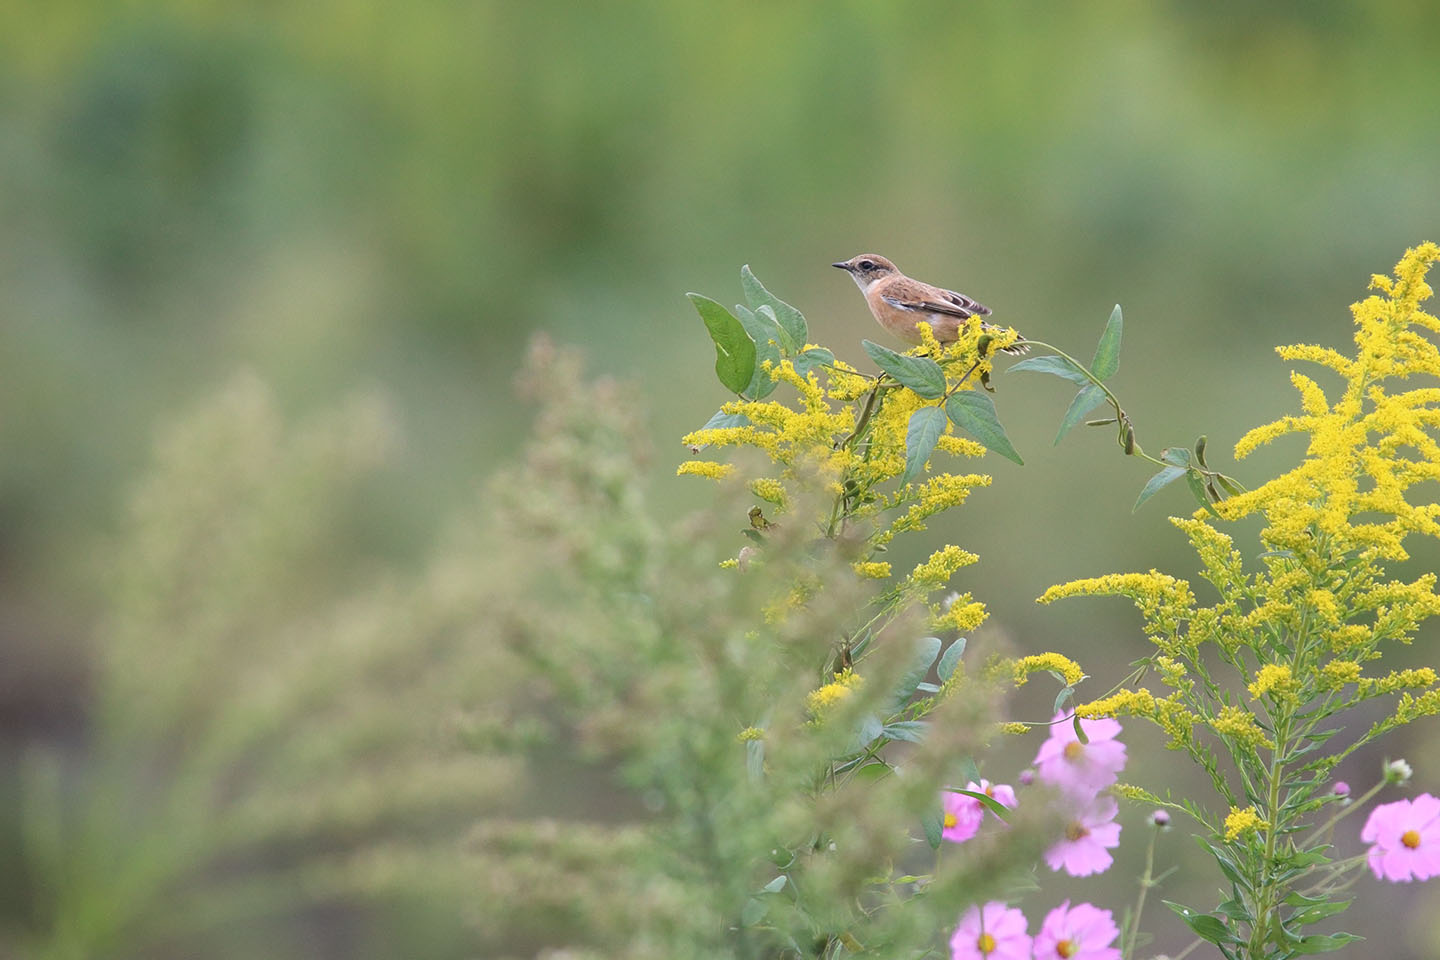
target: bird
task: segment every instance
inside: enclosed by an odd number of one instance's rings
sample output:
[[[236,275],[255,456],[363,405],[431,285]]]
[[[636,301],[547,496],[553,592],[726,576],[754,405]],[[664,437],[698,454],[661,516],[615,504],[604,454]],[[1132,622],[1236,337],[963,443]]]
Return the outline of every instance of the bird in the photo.
[[[943,344],[958,340],[961,327],[973,317],[983,317],[992,314],[991,309],[966,295],[907,277],[888,258],[875,254],[860,254],[848,260],[837,262],[831,266],[848,271],[863,294],[872,313],[881,326],[894,336],[908,343],[919,345],[923,341],[915,325],[922,321],[928,322],[936,339]],[[1002,349],[1011,354],[1025,354],[1030,347],[1022,340]],[[980,320],[981,329],[988,332],[1004,329]]]

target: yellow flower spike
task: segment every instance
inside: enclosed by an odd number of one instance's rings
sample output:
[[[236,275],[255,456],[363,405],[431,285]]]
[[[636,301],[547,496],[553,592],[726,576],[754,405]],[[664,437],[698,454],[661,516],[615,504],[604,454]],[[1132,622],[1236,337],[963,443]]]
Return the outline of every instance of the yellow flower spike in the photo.
[[[1232,842],[1246,834],[1269,828],[1270,824],[1259,816],[1253,806],[1244,809],[1232,807],[1224,822],[1225,834],[1225,840]]]
[[[1015,721],[1000,723],[999,728],[1000,732],[1009,735],[1022,735],[1028,733],[1032,725],[1023,722]]]
[[[734,469],[733,465],[709,461],[688,461],[681,464],[676,471],[678,476],[699,476],[718,480],[727,477]]]
[[[1321,669],[1320,685],[1323,690],[1337,690],[1347,684],[1354,683],[1360,680],[1362,675],[1362,667],[1357,661],[1336,659],[1325,664]]]
[[[928,560],[916,566],[909,576],[909,585],[926,592],[946,586],[954,573],[960,568],[978,562],[978,556],[953,545],[948,545],[934,552]]]
[[[1279,701],[1284,701],[1293,704],[1296,700],[1296,692],[1298,685],[1289,666],[1273,663],[1262,666],[1257,672],[1254,679],[1247,688],[1252,698],[1259,699],[1267,694]]]
[[[931,628],[935,630],[952,630],[963,633],[973,630],[982,624],[988,616],[984,603],[973,601],[970,593],[965,593],[946,606],[940,605],[932,608]]]
[[[1040,654],[1026,656],[1014,661],[1013,680],[1015,686],[1022,686],[1028,681],[1030,674],[1041,671],[1052,671],[1060,674],[1064,679],[1066,684],[1072,686],[1084,680],[1086,675],[1076,663],[1063,655],[1053,652],[1048,652]]]
[[[1122,690],[1108,697],[1076,706],[1076,714],[1084,719],[1090,719],[1104,717],[1117,717],[1130,715],[1151,718],[1155,718],[1157,701],[1146,687],[1135,690]]]
[[[1273,744],[1259,727],[1253,714],[1242,708],[1234,706],[1223,707],[1210,725],[1216,733],[1252,750],[1263,748],[1273,749]]]
[[[870,562],[857,562],[851,566],[859,576],[871,579],[885,579],[891,576],[891,563],[885,562],[868,561]]]

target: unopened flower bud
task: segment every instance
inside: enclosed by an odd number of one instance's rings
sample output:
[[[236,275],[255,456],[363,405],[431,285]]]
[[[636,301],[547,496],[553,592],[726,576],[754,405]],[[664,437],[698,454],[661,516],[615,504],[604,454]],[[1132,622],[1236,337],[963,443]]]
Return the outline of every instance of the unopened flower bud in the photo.
[[[1169,813],[1161,808],[1153,811],[1149,818],[1152,825],[1160,829],[1168,829],[1171,822],[1171,817]]]
[[[1019,773],[1017,778],[1019,783],[1026,786],[1030,785],[1034,782],[1036,774],[1033,768],[1027,768]]]
[[[1384,778],[1387,783],[1403,784],[1409,781],[1413,774],[1413,768],[1403,759],[1397,759],[1387,763],[1384,768]]]
[[[1350,788],[1347,782],[1343,781],[1336,781],[1332,788],[1333,794],[1342,797],[1348,797],[1350,793]]]

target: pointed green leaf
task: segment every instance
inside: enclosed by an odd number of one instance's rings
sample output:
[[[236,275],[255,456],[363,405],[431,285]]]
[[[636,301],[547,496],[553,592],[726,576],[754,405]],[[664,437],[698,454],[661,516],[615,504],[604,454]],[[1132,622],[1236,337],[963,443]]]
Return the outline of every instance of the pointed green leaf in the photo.
[[[1188,468],[1192,464],[1191,452],[1188,448],[1180,447],[1168,447],[1161,451],[1160,459],[1165,462],[1180,467]]]
[[[801,352],[795,356],[793,361],[796,371],[802,378],[807,376],[812,371],[822,366],[834,364],[834,354],[826,348],[816,347]]]
[[[977,782],[982,778],[978,766],[973,758],[967,755],[961,758],[960,763],[960,775],[967,781],[973,781]]]
[[[1098,380],[1105,381],[1118,370],[1123,326],[1121,307],[1117,304],[1114,308],[1100,339],[1092,361],[1091,371]]]
[[[1132,509],[1132,513],[1136,512],[1143,504],[1161,489],[1187,472],[1184,468],[1173,466],[1167,466],[1151,477],[1142,490]]]
[[[1082,745],[1088,745],[1089,741],[1088,736],[1082,726],[1081,719],[1077,713],[1072,713],[1071,718],[1074,732],[1078,742]]]
[[[1059,712],[1063,706],[1074,694],[1074,686],[1066,685],[1056,696],[1052,710],[1052,715]]]
[[[916,640],[912,654],[905,672],[899,678],[891,693],[889,707],[892,711],[899,708],[909,699],[934,663],[940,651],[941,641],[934,637],[924,637]]]
[[[1013,364],[1006,370],[1007,374],[1015,372],[1028,372],[1045,373],[1060,377],[1078,385],[1085,385],[1091,382],[1086,373],[1068,359],[1053,355],[1045,355],[1026,359]]]
[[[808,326],[803,314],[796,308],[770,293],[760,282],[747,265],[742,267],[741,276],[742,284],[747,300],[753,309],[758,310],[762,306],[768,306],[772,309],[783,334],[788,341],[786,354],[789,355],[804,349],[808,338]]]
[[[943,808],[938,805],[924,812],[921,817],[921,825],[928,845],[933,849],[939,849],[943,839]]]
[[[1209,942],[1219,944],[1234,941],[1225,925],[1219,918],[1212,915],[1199,913],[1181,904],[1171,901],[1161,901],[1183,919],[1196,935]]]
[[[765,885],[760,890],[765,893],[772,894],[780,892],[785,886],[788,879],[786,875],[782,874]]]
[[[1218,519],[1219,515],[1212,506],[1206,492],[1202,475],[1192,469],[1185,472],[1187,483],[1198,504]]]
[[[905,470],[900,480],[902,486],[909,483],[922,472],[945,426],[946,414],[938,407],[922,407],[911,415],[907,429],[906,442],[906,461]]]
[[[1315,935],[1303,937],[1293,948],[1298,954],[1311,954],[1329,952],[1340,949],[1352,942],[1365,939],[1359,936],[1341,932],[1329,936]]]
[[[1105,400],[1105,393],[1099,385],[1089,384],[1079,391],[1073,400],[1063,419],[1054,443],[1058,445],[1065,435],[1101,403]]]
[[[947,682],[954,673],[965,650],[967,643],[967,638],[959,638],[947,648],[937,664],[937,674],[942,683]]]
[[[765,918],[769,910],[769,903],[764,900],[752,897],[746,903],[741,912],[740,921],[742,927],[753,927]]]
[[[1011,443],[998,419],[993,401],[986,394],[971,390],[964,390],[951,395],[946,402],[945,409],[950,420],[960,429],[989,449],[1022,466],[1024,462]]]
[[[947,787],[945,791],[966,796],[975,799],[994,813],[1003,821],[1007,819],[1010,812],[1009,808],[994,798],[982,792],[952,787]]]
[[[716,374],[722,384],[733,393],[742,394],[751,382],[755,371],[756,345],[739,320],[717,302],[698,294],[690,293],[689,297],[703,320],[717,349]]]
[[[886,725],[883,732],[885,736],[892,740],[919,743],[923,742],[929,726],[923,721],[908,720],[910,721],[897,721]]]
[[[762,399],[773,391],[778,384],[764,367],[767,361],[772,371],[778,364],[781,357],[779,343],[780,332],[771,311],[756,312],[737,304],[734,313],[755,345],[756,354],[752,377],[744,393],[747,398],[757,400]]]
[[[936,399],[944,394],[946,387],[945,375],[938,364],[928,358],[905,356],[869,340],[864,340],[861,345],[876,364],[900,383],[925,399]]]
[[[1223,474],[1216,474],[1215,478],[1226,492],[1233,496],[1238,495],[1244,492],[1244,488],[1235,479]]]

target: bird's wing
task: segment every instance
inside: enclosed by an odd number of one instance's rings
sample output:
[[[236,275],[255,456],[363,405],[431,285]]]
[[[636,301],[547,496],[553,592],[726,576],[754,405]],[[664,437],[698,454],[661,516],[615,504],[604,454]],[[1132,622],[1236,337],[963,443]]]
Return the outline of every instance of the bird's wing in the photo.
[[[992,310],[963,294],[911,280],[910,278],[901,278],[882,298],[893,307],[919,312],[952,316],[963,319],[978,315],[989,315]]]

